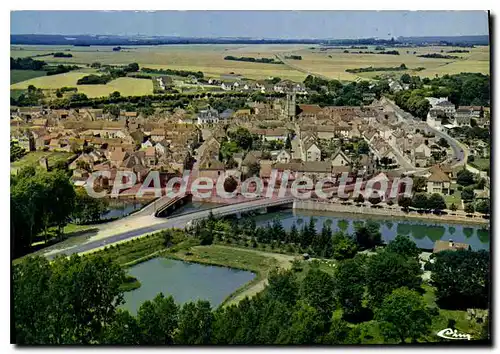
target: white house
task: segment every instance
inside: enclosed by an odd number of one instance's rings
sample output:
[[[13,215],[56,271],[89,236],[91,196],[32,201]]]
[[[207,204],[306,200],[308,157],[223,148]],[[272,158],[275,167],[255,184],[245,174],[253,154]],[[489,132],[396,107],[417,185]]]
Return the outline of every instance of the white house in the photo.
[[[332,159],[331,164],[333,167],[343,166],[347,166],[351,163],[351,159],[343,152],[339,149],[337,152],[332,155]]]
[[[321,151],[318,146],[313,142],[311,142],[306,145],[305,146],[305,161],[321,161]]]
[[[209,108],[211,109],[202,110],[198,113],[197,120],[198,124],[209,124],[218,123],[219,121],[219,114],[217,110],[213,109]]]
[[[291,154],[286,150],[284,149],[280,151],[276,157],[276,161],[280,163],[289,163],[291,159]]]

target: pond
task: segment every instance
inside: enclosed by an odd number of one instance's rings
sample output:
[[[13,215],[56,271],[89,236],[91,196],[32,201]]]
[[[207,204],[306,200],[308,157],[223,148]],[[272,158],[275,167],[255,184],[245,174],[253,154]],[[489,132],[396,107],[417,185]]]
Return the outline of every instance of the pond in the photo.
[[[141,283],[141,287],[124,294],[125,304],[121,306],[135,314],[143,302],[153,299],[161,291],[165,296],[172,295],[178,305],[186,302],[200,300],[208,300],[213,307],[219,306],[224,300],[228,296],[243,285],[252,280],[256,276],[252,272],[228,268],[191,263],[159,257],[139,264],[128,269],[128,273],[138,279]]]
[[[310,221],[311,216],[313,216],[316,222],[316,228],[319,232],[325,223],[329,223],[333,231],[344,231],[350,234],[354,233],[356,224],[361,224],[365,221],[370,220],[379,224],[383,240],[387,243],[394,239],[398,235],[408,235],[416,244],[418,248],[425,249],[432,249],[436,240],[451,240],[469,244],[473,250],[478,250],[482,249],[489,250],[490,240],[490,230],[478,225],[466,225],[447,223],[435,223],[416,220],[392,219],[385,219],[379,216],[361,216],[349,214],[344,215],[328,213],[322,213],[314,212],[315,215],[308,211],[296,210],[294,211],[288,210],[258,216],[254,217],[257,225],[264,225],[272,221],[273,219],[278,218],[286,230],[290,230],[294,223],[299,230]]]

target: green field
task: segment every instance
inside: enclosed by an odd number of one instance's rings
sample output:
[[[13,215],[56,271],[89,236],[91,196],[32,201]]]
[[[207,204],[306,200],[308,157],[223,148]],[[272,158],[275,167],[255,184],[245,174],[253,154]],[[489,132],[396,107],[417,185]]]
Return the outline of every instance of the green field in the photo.
[[[64,152],[55,152],[33,151],[35,152],[30,152],[21,158],[21,159],[14,162],[10,165],[11,169],[11,173],[16,173],[18,169],[28,166],[38,167],[40,158],[45,157],[49,160],[48,161],[49,167],[55,164],[60,161],[66,161],[69,157],[73,155],[72,153]]]
[[[47,75],[45,71],[23,70],[11,70],[10,73],[10,81],[11,85],[20,82],[34,78],[43,76]]]
[[[482,171],[486,171],[486,170],[490,169],[490,159],[488,158],[475,158],[474,161],[468,164]]]
[[[106,96],[115,91],[119,91],[122,96],[135,96],[153,94],[153,84],[151,80],[133,78],[129,77],[121,77],[111,81],[104,85],[77,85],[78,79],[88,75],[88,71],[86,72],[76,71],[78,72],[72,72],[50,76],[38,77],[11,85],[11,89],[26,89],[29,85],[33,85],[38,88],[53,90],[63,87],[77,87],[79,93],[83,93],[90,97],[97,97]]]

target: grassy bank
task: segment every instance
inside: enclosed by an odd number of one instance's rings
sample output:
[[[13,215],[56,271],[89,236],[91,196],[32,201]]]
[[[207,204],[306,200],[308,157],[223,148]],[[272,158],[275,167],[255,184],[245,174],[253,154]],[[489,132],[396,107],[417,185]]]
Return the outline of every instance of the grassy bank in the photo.
[[[138,279],[132,276],[128,275],[127,275],[125,280],[123,284],[121,285],[120,289],[125,292],[126,292],[137,289],[138,288],[142,285],[141,284]]]
[[[257,275],[251,282],[244,285],[231,294],[223,301],[222,305],[233,303],[238,301],[246,296],[251,296],[264,289],[270,270],[280,267],[289,267],[289,256],[286,256],[253,250],[242,249],[228,246],[218,245],[211,245],[209,246],[197,246],[165,252],[164,256],[170,258],[196,263],[220,266],[236,269],[251,271]]]

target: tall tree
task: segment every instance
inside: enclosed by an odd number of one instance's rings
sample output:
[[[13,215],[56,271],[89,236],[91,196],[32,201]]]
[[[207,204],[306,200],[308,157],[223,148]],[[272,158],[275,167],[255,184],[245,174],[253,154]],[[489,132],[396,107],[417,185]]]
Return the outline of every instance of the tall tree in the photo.
[[[395,290],[388,296],[384,300],[380,308],[376,310],[375,317],[380,324],[381,331],[385,338],[398,340],[404,343],[409,337],[414,343],[429,331],[432,320],[424,300],[422,296],[415,291],[404,287]]]
[[[211,342],[213,315],[209,301],[199,301],[195,303],[190,302],[183,305],[179,312],[178,328],[175,334],[175,342],[179,344],[188,345],[205,345]]]
[[[335,286],[333,277],[317,268],[312,268],[307,273],[303,280],[301,287],[301,298],[308,304],[317,310],[322,319],[326,322],[330,319],[335,307]]]
[[[365,290],[365,278],[364,269],[361,264],[359,259],[348,259],[338,263],[335,269],[335,274],[336,294],[337,300],[343,310],[345,316],[354,316],[360,313],[362,309],[362,303]]]
[[[148,300],[141,305],[137,313],[137,317],[141,333],[143,344],[157,345],[174,344],[174,334],[178,324],[178,314],[179,310],[172,297],[173,296],[165,297],[161,292],[152,300]]]
[[[434,263],[431,267],[431,282],[436,288],[437,301],[443,306],[447,308],[460,309],[475,307],[487,308],[489,303],[490,265],[490,260],[489,253],[483,250],[479,251],[461,250],[455,251],[443,251],[436,254]]]
[[[416,243],[407,236],[401,235],[397,235],[395,239],[389,243],[385,250],[388,252],[393,252],[401,255],[405,257],[410,257],[416,259],[420,253],[419,249],[416,245]]]
[[[389,295],[395,289],[406,286],[410,289],[417,289],[421,284],[422,280],[421,276],[422,272],[420,265],[415,259],[407,259],[399,254],[384,251],[370,257],[367,261],[366,270],[366,278],[368,297],[371,304],[375,307],[381,303],[385,296]]]

